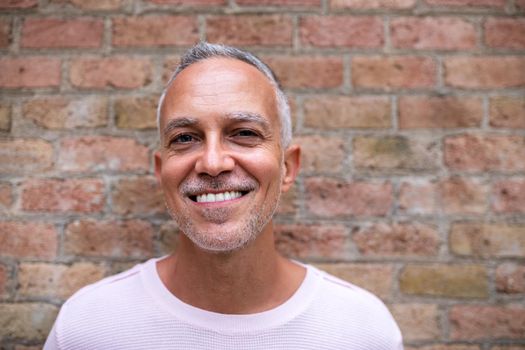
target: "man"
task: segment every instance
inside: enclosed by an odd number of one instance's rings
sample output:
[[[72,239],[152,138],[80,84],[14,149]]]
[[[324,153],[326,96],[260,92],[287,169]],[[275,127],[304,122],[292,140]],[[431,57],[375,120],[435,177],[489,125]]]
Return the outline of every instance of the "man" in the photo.
[[[283,258],[275,251],[272,220],[281,193],[291,188],[298,171],[300,154],[299,146],[291,145],[290,115],[286,99],[270,69],[252,54],[230,47],[200,43],[186,53],[159,101],[158,114],[160,149],[155,155],[156,176],[163,189],[168,210],[182,231],[176,252],[164,258],[150,260],[127,271],[82,289],[64,304],[46,343],[45,349],[379,349],[402,349],[401,333],[384,305],[369,293],[309,266]]]

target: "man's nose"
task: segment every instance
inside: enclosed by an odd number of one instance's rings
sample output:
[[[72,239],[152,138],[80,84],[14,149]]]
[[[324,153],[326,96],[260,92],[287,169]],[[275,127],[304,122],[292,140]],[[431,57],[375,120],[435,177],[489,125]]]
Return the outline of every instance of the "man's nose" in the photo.
[[[211,138],[206,142],[201,154],[198,159],[195,165],[195,169],[198,174],[206,174],[212,176],[217,176],[223,172],[232,171],[235,165],[235,162],[231,154],[218,138]]]

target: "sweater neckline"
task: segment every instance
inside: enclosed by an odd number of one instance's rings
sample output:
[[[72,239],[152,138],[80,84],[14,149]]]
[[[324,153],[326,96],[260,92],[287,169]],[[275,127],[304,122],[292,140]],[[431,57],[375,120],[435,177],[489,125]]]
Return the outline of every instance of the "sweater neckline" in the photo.
[[[140,274],[143,285],[146,291],[159,305],[161,309],[184,322],[197,327],[221,333],[249,333],[273,328],[288,322],[304,311],[311,303],[320,285],[322,278],[319,270],[310,265],[303,265],[306,269],[305,277],[299,287],[291,297],[283,303],[272,309],[258,313],[248,314],[222,314],[198,308],[184,302],[171,293],[161,280],[156,267],[156,263],[163,258],[155,258],[149,260],[142,265]]]

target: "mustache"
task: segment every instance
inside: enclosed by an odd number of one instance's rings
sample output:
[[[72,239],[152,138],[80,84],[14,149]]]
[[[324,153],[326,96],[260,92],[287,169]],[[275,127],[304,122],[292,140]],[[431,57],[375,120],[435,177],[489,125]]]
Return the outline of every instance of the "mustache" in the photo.
[[[227,174],[220,174],[217,176],[212,176],[204,174],[197,177],[185,180],[180,186],[180,191],[183,195],[190,196],[197,195],[211,191],[225,192],[228,191],[251,191],[256,189],[258,184],[256,180],[248,176],[243,176],[241,177],[237,175]]]

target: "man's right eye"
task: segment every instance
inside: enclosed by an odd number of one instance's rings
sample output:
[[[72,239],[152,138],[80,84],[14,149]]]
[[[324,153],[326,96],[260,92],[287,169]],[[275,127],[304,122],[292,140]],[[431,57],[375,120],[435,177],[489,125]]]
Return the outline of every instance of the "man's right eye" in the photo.
[[[179,144],[190,143],[194,141],[195,141],[195,139],[192,135],[188,134],[182,134],[175,137],[171,140],[171,143]]]

